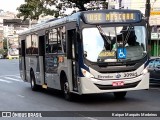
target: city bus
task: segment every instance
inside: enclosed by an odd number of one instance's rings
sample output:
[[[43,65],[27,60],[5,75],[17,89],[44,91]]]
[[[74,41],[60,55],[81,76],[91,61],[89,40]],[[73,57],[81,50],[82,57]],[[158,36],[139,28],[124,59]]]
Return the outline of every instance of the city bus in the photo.
[[[106,10],[84,11],[78,12],[66,17],[58,19],[52,19],[36,25],[32,28],[19,34],[19,50],[20,54],[19,65],[21,78],[26,82],[30,82],[32,91],[42,88],[46,89],[51,88],[63,91],[65,99],[70,100],[72,99],[74,94],[82,95],[87,94],[114,93],[112,94],[117,98],[125,98],[127,91],[149,89],[149,73],[146,67],[148,63],[149,56],[147,51],[148,37],[146,23],[146,21],[143,17],[142,13],[138,10],[115,10]]]

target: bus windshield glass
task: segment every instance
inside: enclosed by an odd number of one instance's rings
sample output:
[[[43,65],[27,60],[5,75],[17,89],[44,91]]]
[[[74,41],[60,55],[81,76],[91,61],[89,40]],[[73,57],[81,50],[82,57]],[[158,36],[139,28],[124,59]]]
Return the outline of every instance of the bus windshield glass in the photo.
[[[103,27],[99,26],[92,28],[84,28],[82,32],[83,36],[83,46],[84,52],[86,59],[92,62],[117,62],[118,60],[125,61],[130,61],[142,59],[146,54],[146,30],[144,26],[133,26],[129,25],[129,26],[108,27]]]

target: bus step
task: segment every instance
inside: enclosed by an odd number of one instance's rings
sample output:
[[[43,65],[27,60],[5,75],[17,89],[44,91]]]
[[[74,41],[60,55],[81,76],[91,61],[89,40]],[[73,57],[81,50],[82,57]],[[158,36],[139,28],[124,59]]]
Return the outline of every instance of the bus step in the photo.
[[[42,88],[47,89],[47,85],[45,83],[44,85],[43,83]]]

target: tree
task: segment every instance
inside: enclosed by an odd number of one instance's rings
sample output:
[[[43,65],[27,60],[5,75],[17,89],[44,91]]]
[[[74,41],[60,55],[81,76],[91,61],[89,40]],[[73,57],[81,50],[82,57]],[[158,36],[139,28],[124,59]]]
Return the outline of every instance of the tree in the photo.
[[[3,41],[3,49],[7,49],[7,38],[4,38]]]
[[[17,15],[17,17],[23,17],[25,19],[27,18],[34,19],[38,20],[41,15],[43,16],[48,15],[53,15],[55,17],[63,16],[67,15],[65,13],[66,9],[71,8],[73,9],[73,12],[78,11],[87,11],[85,10],[95,7],[93,6],[97,6],[96,9],[99,9],[100,4],[103,7],[107,8],[108,4],[106,1],[107,0],[25,0],[25,4],[22,4],[16,9],[20,12]]]
[[[2,54],[5,58],[6,56],[8,51],[7,48],[7,38],[4,38],[3,41],[3,49],[0,49],[0,54]]]
[[[21,4],[19,8],[18,6],[17,10],[20,12],[17,14],[17,17],[19,17],[23,16],[25,21],[26,17],[27,18],[38,20],[40,15],[43,14],[45,15],[46,14],[54,15],[55,11],[51,10],[52,9],[47,9],[45,5],[45,1],[43,0],[26,0],[26,3],[25,4]]]

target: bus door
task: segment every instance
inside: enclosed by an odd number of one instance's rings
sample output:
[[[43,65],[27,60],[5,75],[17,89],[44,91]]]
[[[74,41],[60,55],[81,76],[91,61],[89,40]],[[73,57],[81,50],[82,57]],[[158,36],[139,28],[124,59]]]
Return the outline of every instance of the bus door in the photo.
[[[20,60],[19,58],[20,64],[21,77],[25,82],[26,80],[26,70],[25,57],[25,40],[21,40],[21,41],[20,45],[21,43],[21,48],[19,52],[20,52]]]
[[[44,64],[45,60],[44,62],[45,52],[45,36],[39,36],[39,59],[38,57],[39,62],[37,63],[39,63],[38,67],[39,65],[38,69],[39,68],[38,72],[39,70],[39,78],[41,85],[44,85],[45,83],[44,74],[45,70],[45,66],[44,68],[45,62]]]
[[[77,74],[78,76],[77,72],[78,66],[78,60],[77,62],[78,58],[77,60],[78,54],[78,50],[76,49],[78,49],[76,37],[76,29],[71,29],[73,30],[69,30],[67,31],[68,45],[68,49],[69,49],[67,54],[68,54],[70,60],[71,58],[71,69],[72,69],[71,73],[72,79],[73,91],[78,91],[77,80]]]

